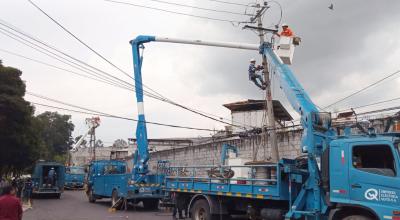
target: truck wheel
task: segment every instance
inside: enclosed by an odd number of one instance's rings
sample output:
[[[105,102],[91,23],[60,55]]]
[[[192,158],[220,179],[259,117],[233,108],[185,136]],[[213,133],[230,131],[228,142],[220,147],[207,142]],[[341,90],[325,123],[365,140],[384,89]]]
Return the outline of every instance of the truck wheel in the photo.
[[[114,209],[120,210],[122,207],[123,202],[121,197],[118,197],[118,192],[117,190],[113,190],[112,194],[111,203],[111,208],[116,208]]]
[[[96,201],[96,199],[93,193],[93,189],[90,188],[88,192],[88,196],[87,194],[88,198],[88,201],[91,203],[95,203]]]
[[[203,199],[201,199],[196,201],[193,207],[191,215],[192,220],[214,220],[218,219],[219,216],[213,215],[210,213],[210,209],[209,205],[207,201]]]
[[[372,218],[360,215],[350,215],[352,216],[348,216],[343,219],[344,220],[373,220]]]
[[[159,201],[158,199],[147,199],[149,200],[144,200],[142,201],[143,203],[144,208],[148,210],[154,210],[158,209]]]

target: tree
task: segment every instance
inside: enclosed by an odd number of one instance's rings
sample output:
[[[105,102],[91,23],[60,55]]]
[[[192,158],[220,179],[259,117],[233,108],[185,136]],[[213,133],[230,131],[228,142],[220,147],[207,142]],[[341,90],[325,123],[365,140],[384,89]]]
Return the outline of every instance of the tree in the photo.
[[[21,79],[22,72],[16,68],[3,66],[1,61],[0,64],[0,175],[11,173],[20,173],[26,168],[32,165],[38,157],[39,151],[41,144],[40,138],[37,134],[36,129],[38,125],[37,122],[33,116],[34,110],[30,103],[24,100],[25,91],[26,85]]]
[[[46,149],[42,152],[41,157],[46,160],[53,160],[64,163],[66,160],[67,153],[73,143],[72,134],[73,129],[74,131],[74,126],[71,120],[71,115],[63,115],[56,112],[51,112],[47,111],[35,117],[38,119],[40,128],[40,136],[43,141]]]
[[[120,148],[126,148],[128,145],[126,141],[122,139],[118,139],[114,141],[113,146],[113,147]]]
[[[100,147],[104,147],[104,144],[102,140],[98,139],[97,141],[96,139],[95,147],[98,147],[96,148]]]

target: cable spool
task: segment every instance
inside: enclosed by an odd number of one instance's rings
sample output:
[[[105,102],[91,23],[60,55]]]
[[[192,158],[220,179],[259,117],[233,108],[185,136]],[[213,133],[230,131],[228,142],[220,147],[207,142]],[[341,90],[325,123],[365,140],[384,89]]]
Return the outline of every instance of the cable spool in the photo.
[[[264,166],[262,166],[253,167],[254,171],[255,169],[254,178],[257,179],[272,179],[276,180],[277,176],[276,175],[276,167],[272,166],[273,167],[268,166],[262,167]],[[270,165],[274,164],[274,163],[263,161],[253,161],[251,162],[245,163],[245,165]],[[275,184],[275,182],[265,181],[254,181],[254,184],[257,185],[264,185]]]

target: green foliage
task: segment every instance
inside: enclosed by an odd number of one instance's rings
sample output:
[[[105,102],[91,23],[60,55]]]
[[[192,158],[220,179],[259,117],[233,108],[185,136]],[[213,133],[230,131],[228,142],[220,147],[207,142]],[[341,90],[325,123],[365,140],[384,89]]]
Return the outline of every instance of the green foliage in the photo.
[[[71,116],[58,114],[57,112],[45,112],[34,118],[34,108],[24,98],[26,85],[20,78],[22,72],[15,68],[3,66],[0,61],[0,175],[25,172],[30,170],[38,159],[42,159],[60,162],[62,163],[66,162],[67,153],[73,142],[71,134],[75,126],[71,122]]]
[[[104,144],[102,140],[98,139],[97,141],[96,139],[95,146],[95,147],[99,148],[100,147],[104,147]]]
[[[3,174],[12,172],[17,173],[29,166],[32,165],[38,154],[36,147],[40,145],[40,140],[35,130],[36,122],[33,116],[34,110],[30,103],[25,101],[23,97],[25,94],[25,85],[20,77],[22,73],[20,70],[10,67],[4,67],[0,62],[0,175]]]
[[[114,141],[113,146],[113,147],[118,148],[124,148],[128,147],[128,143],[124,140],[122,139],[118,139]]]
[[[45,148],[41,154],[41,158],[47,160],[59,160],[66,157],[68,151],[73,143],[73,140],[71,135],[74,128],[74,126],[70,120],[72,116],[68,115],[62,115],[56,112],[44,112],[36,117],[39,123],[39,134],[44,143]],[[65,162],[65,159],[64,160],[59,162]]]

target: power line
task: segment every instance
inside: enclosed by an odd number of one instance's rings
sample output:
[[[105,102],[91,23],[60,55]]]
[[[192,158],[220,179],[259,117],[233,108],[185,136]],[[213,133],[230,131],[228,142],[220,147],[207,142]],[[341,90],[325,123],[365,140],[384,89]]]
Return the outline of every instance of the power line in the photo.
[[[38,6],[32,1],[28,0],[31,4],[44,14],[50,19],[54,22],[65,31],[89,49],[108,63],[119,70],[120,71],[131,78],[136,81],[136,79],[118,67],[99,53],[89,46],[70,31],[57,21],[48,14]],[[218,121],[222,123],[227,124],[234,126],[233,124],[208,116],[198,111],[179,104],[170,100],[142,83],[142,85],[158,95],[161,99],[158,100],[164,101],[182,108],[192,112],[203,116],[213,120]],[[143,91],[145,92],[144,88]]]
[[[161,3],[166,4],[178,6],[183,7],[197,9],[206,11],[210,11],[215,12],[224,13],[238,15],[243,15],[250,16],[250,15],[243,13],[234,12],[230,11],[222,10],[213,9],[209,8],[205,8],[191,5],[176,3],[160,0],[147,0],[149,1]]]
[[[117,84],[103,80],[83,74],[70,70],[60,67],[44,62],[34,59],[16,53],[3,49],[0,48],[0,51],[13,55],[19,57],[44,65],[60,70],[71,73],[76,75],[94,80],[107,84],[114,86],[131,91],[133,90],[128,88]]]
[[[118,70],[122,73],[135,81],[136,81],[136,79],[128,73],[117,66],[98,52],[91,47],[78,37],[70,31],[59,22],[52,17],[37,5],[31,0],[28,0],[31,4],[56,24],[66,32],[83,45],[102,59],[112,66]],[[142,85],[161,97],[163,97],[163,96],[155,91],[144,84],[142,82]]]
[[[325,109],[330,107],[351,97],[356,95],[374,86],[391,77],[399,73],[400,73],[400,70],[398,70],[382,78],[377,81],[366,86],[361,89],[357,90],[357,91],[350,94],[334,102],[323,108],[321,109]]]
[[[34,94],[34,93],[27,92],[27,94],[40,98],[58,103],[68,106],[80,109],[83,109],[84,111],[79,110],[75,110],[66,108],[49,105],[35,102],[29,101],[31,103],[42,106],[52,108],[68,111],[85,114],[92,115],[98,115],[104,117],[114,118],[127,120],[131,121],[140,122],[137,119],[120,116],[106,113],[94,110],[93,110],[75,105],[66,103],[42,96]],[[199,128],[193,127],[176,125],[170,124],[160,123],[156,122],[146,121],[146,124],[150,124],[169,127],[185,129],[193,130],[210,131],[214,132],[216,130],[212,129]]]
[[[67,72],[81,76],[87,78],[101,82],[107,84],[114,86],[130,91],[134,91],[134,90],[130,88],[124,87],[120,85],[112,83],[102,80],[95,78],[82,74],[63,68],[50,64],[34,59],[6,50],[0,48],[0,51],[7,53],[35,62],[48,66],[61,70]],[[214,116],[218,117],[219,116],[213,115]],[[1,30],[0,32],[1,34]],[[245,125],[244,123],[243,125]]]
[[[70,64],[66,62],[62,59],[57,58],[57,57],[47,53],[26,43],[11,36],[6,33],[3,32],[1,26],[0,29],[0,33],[13,39],[20,43],[25,45],[33,49],[46,55],[63,63],[67,65],[75,68],[90,75],[96,76],[94,77],[99,79],[98,80],[106,82],[110,84],[112,84],[119,87],[128,89],[128,87],[124,85],[121,85],[113,81],[111,81],[106,78],[105,79],[94,74],[90,72],[83,70],[80,68]],[[37,62],[41,63],[45,65],[50,65],[56,68],[65,70],[64,68],[56,67],[53,65],[49,64],[30,58],[5,50],[2,51],[18,56]],[[68,70],[68,72],[73,72],[76,74],[80,74],[73,71]]]
[[[134,91],[135,86],[132,84],[122,80],[108,73],[101,70],[78,59],[77,59],[70,55],[48,44],[29,35],[10,25],[0,22],[0,24],[28,38],[43,45],[44,46],[50,48],[67,57],[85,65],[98,71],[102,73],[108,77],[110,77],[120,82],[128,85],[132,87],[132,91]],[[237,125],[223,121],[223,117],[212,115],[221,119],[218,119],[208,116],[213,114],[203,112],[184,106],[162,96],[157,96],[151,93],[150,93],[143,89],[145,95],[176,106],[182,108],[191,112],[210,119],[218,122],[230,125],[236,127],[243,127],[238,125]],[[19,38],[24,41],[28,42],[54,55],[52,56],[29,45],[17,39],[6,34],[5,35],[29,47],[47,55],[59,61],[71,66],[63,61],[59,59],[54,57],[55,56],[59,57],[78,66],[94,73],[99,74],[92,70],[74,62],[64,58],[59,55],[52,52],[47,49],[42,47],[23,38],[15,34],[0,27],[3,30]],[[87,73],[88,72],[74,66],[73,67],[78,69]],[[0,33],[4,33],[0,31]],[[242,124],[246,126],[248,125]],[[127,87],[126,85],[123,86]]]
[[[80,60],[56,48],[25,33],[4,23],[0,22],[0,24],[14,31],[23,36],[32,40],[30,41],[22,37],[0,27],[0,29],[20,39],[19,40],[9,35],[2,32],[5,35],[25,45],[46,55],[63,63],[85,72],[89,71],[97,75],[102,78],[113,81],[122,85],[127,86],[134,88],[134,85],[129,83],[114,76]],[[72,61],[67,59],[46,48],[49,48],[75,61]],[[38,43],[45,47],[43,47],[37,44]],[[87,66],[93,69],[90,69],[85,66]],[[24,43],[27,42],[32,45]],[[37,43],[33,43],[32,41],[37,42]],[[46,51],[47,52],[43,52],[43,50]],[[34,45],[35,47],[30,46]],[[42,49],[40,50],[36,48]],[[49,55],[49,53],[53,55]]]
[[[173,14],[181,15],[198,18],[216,21],[224,22],[228,22],[232,24],[238,24],[242,21],[232,20],[222,19],[209,17],[205,16],[195,15],[187,13],[178,12],[170,10],[163,9],[149,6],[142,5],[131,3],[118,1],[110,0],[105,0],[103,1],[119,4],[128,5],[130,6],[144,8],[153,10],[160,11]]]
[[[133,79],[133,77],[114,64],[87,44],[66,28],[56,20],[53,18],[48,14],[32,1],[30,0],[27,1],[31,3],[31,4],[46,16],[60,27],[66,32],[82,44],[94,53],[112,66],[117,69],[128,77]]]
[[[363,108],[371,106],[385,103],[394,101],[399,100],[400,100],[400,97],[396,97],[398,98],[395,98],[387,100],[376,102],[368,104],[358,106],[351,108],[341,110],[333,112],[336,113],[342,112],[347,110],[356,109]]]
[[[257,7],[255,6],[250,6],[245,4],[233,2],[224,1],[220,0],[207,0],[209,1],[216,2],[224,4],[236,5],[237,6],[252,7]]]

